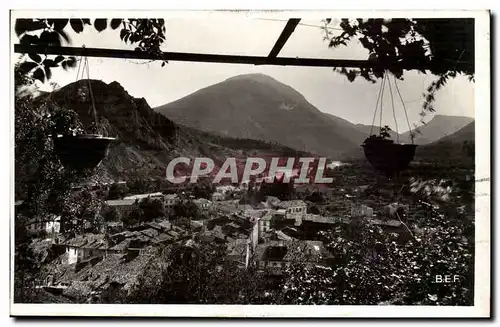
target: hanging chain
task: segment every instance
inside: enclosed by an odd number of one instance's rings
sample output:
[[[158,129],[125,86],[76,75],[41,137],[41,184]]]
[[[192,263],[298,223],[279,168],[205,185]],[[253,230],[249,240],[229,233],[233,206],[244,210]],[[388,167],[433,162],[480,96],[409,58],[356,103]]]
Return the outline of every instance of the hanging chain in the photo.
[[[396,78],[394,76],[395,87],[398,94],[400,98],[404,111],[405,115],[409,130],[412,146],[414,143],[414,135],[412,130],[410,124],[408,117],[407,110],[402,96],[399,89]]]
[[[376,116],[378,109],[379,102],[380,102],[383,91],[383,85],[385,81],[386,76],[384,74],[382,83],[380,87],[377,99],[377,101],[375,106],[375,110],[373,118],[370,133],[370,137],[373,133],[373,132]]]
[[[395,112],[394,96],[393,95],[392,88],[389,76],[389,73],[385,72],[383,78],[380,89],[378,94],[370,132],[370,137],[373,133],[373,130],[375,126],[375,121],[378,109],[380,103],[380,112],[379,129],[381,134],[382,128],[383,106],[383,99],[386,80],[389,84],[389,89],[391,100],[392,105],[394,122],[395,122],[397,141],[399,145],[399,129]],[[411,128],[406,107],[402,96],[398,86],[397,80],[395,76],[393,76],[394,81],[394,85],[401,102],[404,110],[405,116],[408,125],[411,141],[414,145],[414,134]]]
[[[384,77],[382,85],[382,92],[380,102],[380,110],[379,129],[379,134],[381,134],[382,130],[382,126],[383,108],[383,100],[385,85],[386,80],[387,82],[388,76],[387,72],[385,72],[384,75]]]
[[[96,125],[96,130],[98,127],[98,120],[97,115],[94,98],[92,89],[91,85],[89,68],[88,59],[89,58],[85,57],[86,66],[87,74],[87,78],[89,89],[92,105],[93,112],[94,116],[94,120]]]
[[[98,121],[94,98],[90,78],[89,64],[88,59],[86,56],[82,56],[80,59],[77,72],[76,81],[74,82],[77,82],[80,78],[84,79],[86,74],[86,76],[92,105],[92,109],[96,130],[98,127]],[[81,46],[85,49],[85,45]]]
[[[390,79],[388,79],[390,95],[391,99],[393,114],[393,116],[395,124],[396,130],[397,142],[399,145],[399,134],[398,125],[395,112],[395,108],[394,101],[391,84]]]

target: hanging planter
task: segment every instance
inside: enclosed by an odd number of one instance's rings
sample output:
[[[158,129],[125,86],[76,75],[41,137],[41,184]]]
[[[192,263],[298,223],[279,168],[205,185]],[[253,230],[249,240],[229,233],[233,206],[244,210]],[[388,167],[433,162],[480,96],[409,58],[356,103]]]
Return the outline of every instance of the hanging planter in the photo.
[[[66,168],[77,170],[93,169],[93,168],[97,167],[107,154],[111,143],[117,139],[95,134],[81,134],[79,135],[57,135],[54,139],[54,144],[56,152],[62,164]]]
[[[413,144],[413,135],[408,118],[407,112],[395,78],[394,79],[394,84],[401,101],[407,120],[412,144],[399,144],[399,137],[398,124],[396,118],[392,88],[388,73],[385,73],[382,82],[375,108],[375,112],[373,117],[372,130],[373,131],[376,115],[380,103],[380,135],[374,135],[371,132],[371,136],[366,139],[362,145],[364,152],[366,158],[372,166],[376,170],[391,178],[407,168],[414,157],[417,145]],[[396,128],[397,143],[390,139],[391,135],[389,126],[382,127],[382,106],[384,90],[386,82],[388,83],[392,105],[392,110]]]
[[[117,139],[110,137],[106,137],[101,134],[87,134],[83,133],[82,126],[76,123],[79,117],[73,112],[73,116],[63,114],[56,124],[56,129],[62,130],[63,134],[56,134],[54,138],[54,144],[55,150],[61,162],[65,168],[73,169],[78,171],[96,168],[108,153],[111,143]],[[92,103],[92,106],[94,122],[91,127],[91,131],[100,133],[101,131],[90,80],[88,64],[88,59],[84,57],[80,64],[83,62],[82,78],[86,70],[88,85],[89,97]],[[69,130],[73,134],[66,134]]]
[[[417,145],[411,144],[397,144],[392,140],[373,135],[366,139],[362,146],[364,150],[365,157],[374,168],[388,177],[392,177],[399,172],[406,169],[414,157]]]

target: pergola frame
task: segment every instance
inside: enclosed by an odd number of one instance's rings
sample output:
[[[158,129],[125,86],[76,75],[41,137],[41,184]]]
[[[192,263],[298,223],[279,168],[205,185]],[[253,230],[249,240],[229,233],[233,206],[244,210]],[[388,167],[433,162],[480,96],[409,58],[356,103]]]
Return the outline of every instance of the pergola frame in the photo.
[[[127,59],[172,61],[212,63],[239,64],[264,65],[289,66],[322,67],[370,68],[380,67],[380,63],[376,61],[360,60],[338,59],[331,59],[288,57],[277,57],[280,52],[299,23],[301,18],[290,18],[287,23],[277,41],[270,52],[268,56],[256,56],[230,55],[199,53],[171,52],[163,52],[160,56],[140,51],[98,48],[70,47],[14,44],[14,53],[30,54],[61,55]],[[422,64],[413,64],[406,63],[402,65],[394,62],[393,66],[406,70],[421,69],[429,69],[432,67],[422,67]],[[457,66],[466,65],[468,62],[457,62]]]

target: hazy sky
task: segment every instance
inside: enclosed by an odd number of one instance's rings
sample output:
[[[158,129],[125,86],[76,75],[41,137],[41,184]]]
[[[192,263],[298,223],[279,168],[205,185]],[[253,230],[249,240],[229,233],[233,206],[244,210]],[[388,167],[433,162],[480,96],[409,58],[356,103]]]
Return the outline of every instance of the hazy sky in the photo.
[[[351,84],[344,76],[333,72],[331,68],[262,66],[208,63],[171,62],[162,68],[159,62],[145,64],[138,60],[89,58],[90,77],[108,82],[117,81],[134,97],[144,97],[152,108],[178,99],[202,88],[239,74],[254,73],[266,74],[294,88],[320,110],[340,117],[355,123],[371,124],[380,83],[372,84],[360,79]],[[233,17],[229,15],[223,17],[219,15],[193,18],[171,18],[166,20],[167,40],[164,51],[252,55],[268,55],[286,23],[282,18],[275,20],[260,19],[255,17]],[[358,44],[347,48],[329,49],[323,38],[323,31],[319,28],[321,17],[303,19],[281,52],[280,56],[292,57],[366,59],[368,53]],[[474,84],[459,76],[438,93],[435,107],[439,114],[469,116],[474,118]],[[422,94],[435,77],[407,71],[404,81],[398,84],[407,107],[410,123],[417,123],[422,102]],[[72,41],[71,46],[81,46],[107,48],[132,49],[132,47],[121,42],[117,31],[107,30],[98,34],[93,28],[87,28],[83,33],[77,34],[69,30]],[[52,80],[63,86],[76,80],[77,69],[67,72],[61,69],[54,69]],[[383,123],[395,128],[389,92],[385,90]],[[404,113],[399,99],[395,97],[397,119],[400,131],[408,130]]]

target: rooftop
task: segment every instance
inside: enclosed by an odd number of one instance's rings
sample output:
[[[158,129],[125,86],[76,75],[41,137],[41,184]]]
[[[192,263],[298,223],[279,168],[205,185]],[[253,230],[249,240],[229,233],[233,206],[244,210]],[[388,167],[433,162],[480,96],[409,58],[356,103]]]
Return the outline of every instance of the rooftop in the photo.
[[[155,193],[144,194],[140,194],[128,196],[123,198],[125,200],[133,199],[134,200],[138,199],[142,199],[150,197],[163,197],[163,193],[159,192],[155,192]]]
[[[172,194],[167,194],[163,197],[167,200],[172,200],[178,198],[178,195],[174,193]]]
[[[304,218],[301,220],[306,221],[308,221],[317,223],[330,224],[334,224],[336,223],[336,219],[333,218],[315,214],[306,214]]]
[[[282,201],[279,203],[275,205],[279,208],[285,209],[293,207],[307,206],[306,202],[305,202],[302,200],[292,200],[288,201]]]
[[[119,199],[117,200],[110,200],[106,201],[106,204],[109,206],[129,206],[134,204],[135,203],[135,199]]]
[[[104,239],[104,235],[100,234],[86,234],[82,235],[79,235],[73,238],[69,239],[68,239],[62,244],[74,247],[93,248],[97,248],[103,245]]]
[[[213,202],[209,200],[204,198],[199,198],[192,201],[194,202],[194,203],[198,205],[199,204],[209,204]]]

